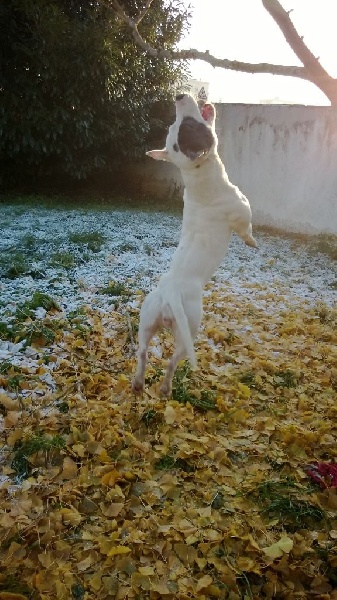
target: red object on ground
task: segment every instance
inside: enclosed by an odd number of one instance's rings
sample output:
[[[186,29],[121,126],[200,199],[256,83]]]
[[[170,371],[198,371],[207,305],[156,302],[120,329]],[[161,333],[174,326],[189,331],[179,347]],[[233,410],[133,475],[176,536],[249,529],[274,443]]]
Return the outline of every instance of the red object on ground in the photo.
[[[313,463],[309,465],[305,468],[306,473],[317,483],[324,489],[331,487],[337,487],[337,463],[325,463]]]

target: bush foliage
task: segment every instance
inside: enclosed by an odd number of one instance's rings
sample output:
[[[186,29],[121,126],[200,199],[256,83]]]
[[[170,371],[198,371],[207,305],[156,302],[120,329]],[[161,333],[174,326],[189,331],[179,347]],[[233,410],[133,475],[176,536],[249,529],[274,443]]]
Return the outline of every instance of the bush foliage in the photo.
[[[129,30],[115,15],[113,11],[96,1],[76,0],[13,0],[0,4],[0,20],[5,26],[1,28],[0,37],[2,77],[0,89],[0,159],[3,185],[45,178],[82,180],[95,173],[109,172],[127,159],[133,160],[140,156],[149,142],[149,135],[157,135],[162,126],[165,113],[162,103],[168,100],[169,92],[182,75],[182,67],[168,60],[158,61],[144,54],[136,45]],[[149,41],[158,40],[168,48],[172,47],[179,41],[188,16],[178,0],[154,0],[151,10],[141,24]],[[132,15],[145,4],[137,0],[124,1],[125,8]]]

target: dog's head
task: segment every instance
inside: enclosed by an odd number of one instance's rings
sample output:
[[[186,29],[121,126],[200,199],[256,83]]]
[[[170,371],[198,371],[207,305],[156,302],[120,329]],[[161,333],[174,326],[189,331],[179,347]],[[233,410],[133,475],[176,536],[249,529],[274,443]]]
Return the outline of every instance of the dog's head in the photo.
[[[204,160],[216,151],[217,139],[214,126],[215,118],[215,107],[211,104],[205,104],[199,109],[198,105],[192,96],[185,94],[181,94],[176,97],[176,119],[169,129],[165,148],[161,150],[154,150],[147,152],[147,155],[157,160],[165,160],[173,163],[181,169],[187,169],[196,167],[201,165]]]

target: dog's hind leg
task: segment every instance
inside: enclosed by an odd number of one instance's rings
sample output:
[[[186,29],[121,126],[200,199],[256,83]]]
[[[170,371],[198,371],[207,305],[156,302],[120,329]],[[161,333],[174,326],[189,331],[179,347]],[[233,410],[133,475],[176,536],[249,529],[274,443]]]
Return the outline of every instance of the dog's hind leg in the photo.
[[[138,359],[136,372],[132,384],[132,391],[136,394],[143,392],[145,381],[145,372],[147,360],[148,348],[152,338],[161,325],[161,316],[157,290],[153,290],[145,299],[141,308],[138,335]]]
[[[174,327],[174,336],[176,344],[175,350],[168,364],[160,390],[163,395],[167,396],[171,395],[172,389],[172,382],[178,363],[187,356],[186,349],[183,342],[182,337],[178,330]],[[202,316],[202,303],[194,299],[185,305],[188,317],[189,326],[192,340],[194,340],[197,334],[200,324]]]
[[[235,231],[241,238],[245,243],[247,245],[251,247],[255,248],[259,247],[255,239],[252,234],[252,226],[250,222],[248,226],[248,228],[246,223],[235,227]]]
[[[175,371],[179,362],[186,356],[186,352],[184,348],[180,346],[180,347],[176,348],[168,364],[163,381],[161,385],[160,390],[161,394],[165,396],[170,396],[172,391],[172,382]]]

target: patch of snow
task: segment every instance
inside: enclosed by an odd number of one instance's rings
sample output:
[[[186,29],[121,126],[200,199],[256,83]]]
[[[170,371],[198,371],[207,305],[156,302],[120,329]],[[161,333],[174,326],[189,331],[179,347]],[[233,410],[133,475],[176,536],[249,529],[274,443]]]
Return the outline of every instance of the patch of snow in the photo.
[[[76,310],[83,305],[88,305],[107,313],[119,299],[103,293],[103,289],[112,281],[121,283],[134,291],[139,290],[147,292],[154,285],[161,273],[167,270],[180,235],[181,217],[177,216],[127,210],[72,210],[0,206],[0,214],[3,225],[0,246],[2,264],[9,263],[14,250],[26,256],[31,268],[30,274],[11,279],[3,277],[0,283],[0,319],[8,321],[20,304],[29,299],[36,290],[47,293],[55,299],[65,313]],[[313,253],[305,243],[257,232],[258,250],[247,248],[238,237],[233,235],[229,250],[214,278],[213,287],[226,284],[231,292],[250,299],[253,305],[273,315],[273,294],[278,297],[278,307],[291,304],[295,307],[304,301],[311,305],[321,302],[331,306],[336,300],[335,284],[337,275],[333,262],[325,255]],[[98,232],[106,237],[99,253],[69,241],[72,233]],[[57,262],[59,253],[69,254],[74,260],[74,266],[67,269]],[[33,249],[25,250],[24,243],[27,235],[33,236]],[[1,351],[4,358],[12,356],[10,346],[1,345]],[[141,297],[129,301],[130,308],[138,307]],[[41,319],[44,312],[42,308],[37,310],[37,316]]]

